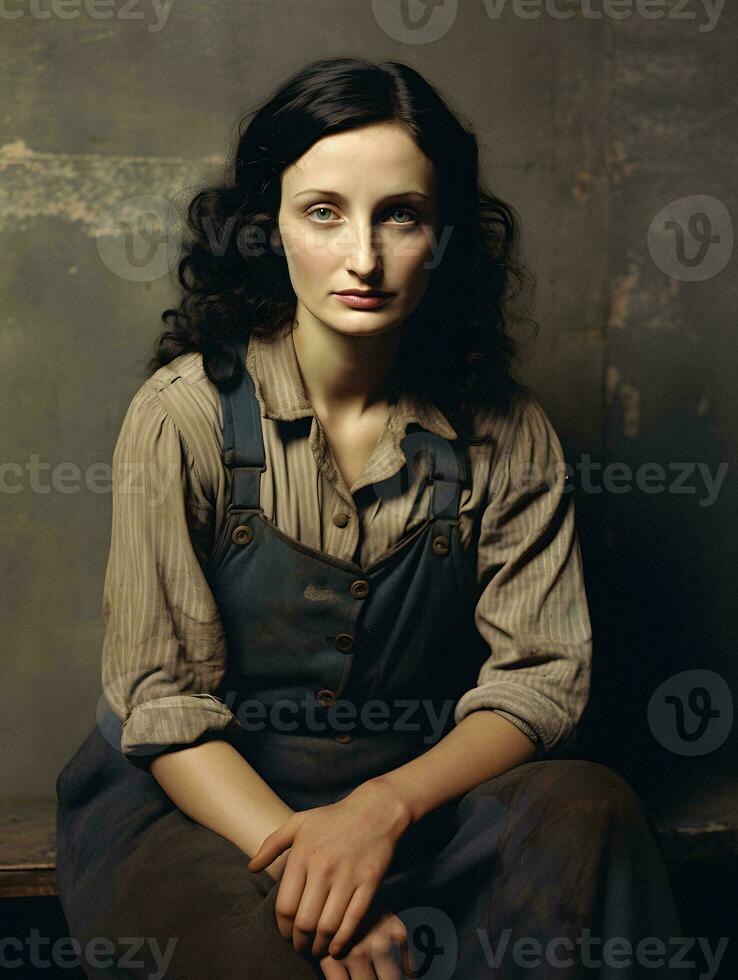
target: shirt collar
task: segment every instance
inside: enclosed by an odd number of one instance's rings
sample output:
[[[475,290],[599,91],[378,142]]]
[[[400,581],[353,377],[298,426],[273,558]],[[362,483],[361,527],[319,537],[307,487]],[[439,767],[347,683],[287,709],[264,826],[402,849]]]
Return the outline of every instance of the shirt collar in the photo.
[[[316,414],[309,401],[302,381],[291,332],[266,339],[254,333],[250,334],[247,352],[247,367],[254,382],[255,392],[262,416],[273,419],[289,421]],[[408,425],[414,422],[446,439],[455,439],[459,436],[440,409],[430,400],[407,389],[402,389],[394,406],[389,425],[390,430],[398,441],[404,437]]]

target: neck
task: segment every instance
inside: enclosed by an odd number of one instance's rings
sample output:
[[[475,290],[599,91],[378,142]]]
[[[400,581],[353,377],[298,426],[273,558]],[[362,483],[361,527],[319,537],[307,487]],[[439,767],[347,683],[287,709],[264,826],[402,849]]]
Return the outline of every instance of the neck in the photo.
[[[367,336],[342,334],[330,328],[306,312],[299,309],[293,321],[292,337],[299,368],[308,398],[319,414],[327,418],[338,415],[359,417],[379,403],[388,403],[395,395],[394,373],[401,336],[401,328],[388,329],[382,334]]]

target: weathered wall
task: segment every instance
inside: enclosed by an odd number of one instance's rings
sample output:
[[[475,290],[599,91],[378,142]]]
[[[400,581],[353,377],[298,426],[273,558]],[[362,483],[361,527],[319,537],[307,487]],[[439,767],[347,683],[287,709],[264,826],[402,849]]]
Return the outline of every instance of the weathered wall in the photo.
[[[578,518],[596,637],[595,686],[584,730],[595,753],[627,768],[645,753],[677,762],[682,752],[662,750],[647,723],[645,707],[659,682],[688,668],[711,669],[735,688],[733,575],[735,475],[730,470],[712,503],[699,470],[686,475],[681,492],[646,492],[636,486],[635,469],[647,461],[664,466],[667,489],[676,474],[669,465],[702,463],[714,480],[737,442],[731,371],[735,363],[735,262],[728,234],[735,211],[735,90],[736,10],[724,9],[713,28],[701,3],[687,6],[694,19],[676,19],[676,0],[665,0],[662,19],[631,18],[595,17],[603,3],[557,5],[580,12],[564,20],[542,6],[474,0],[434,10],[427,28],[403,26],[393,0],[226,0],[177,0],[166,9],[143,0],[102,20],[91,6],[20,0],[3,8],[0,39],[5,100],[0,120],[0,222],[3,304],[0,396],[4,412],[2,526],[4,707],[0,793],[52,794],[55,775],[95,721],[102,636],[101,595],[109,538],[111,498],[105,472],[127,404],[143,378],[161,313],[176,297],[163,245],[157,279],[124,248],[140,195],[182,201],[221,162],[240,115],[298,65],[318,57],[351,54],[408,62],[427,75],[479,130],[489,182],[522,216],[526,257],[539,282],[535,315],[542,329],[521,360],[520,376],[536,388],[556,425],[576,473]],[[689,231],[689,215],[706,213],[721,241],[708,244],[701,282],[674,250],[677,231],[657,222],[653,259],[647,232],[660,211],[679,198],[706,195],[724,204],[693,202],[667,216],[687,231],[687,258],[699,250]],[[629,491],[587,490],[580,465],[587,456],[598,465],[620,462],[632,467]],[[407,10],[417,19],[424,5],[412,0]]]

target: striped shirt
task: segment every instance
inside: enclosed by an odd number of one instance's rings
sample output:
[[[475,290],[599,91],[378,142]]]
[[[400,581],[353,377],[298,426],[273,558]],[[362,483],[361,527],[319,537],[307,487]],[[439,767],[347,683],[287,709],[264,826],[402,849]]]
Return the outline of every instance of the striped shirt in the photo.
[[[223,420],[218,389],[205,375],[201,353],[187,352],[156,371],[133,395],[113,453],[113,498],[111,543],[104,585],[102,683],[112,710],[123,722],[121,748],[126,756],[145,747],[188,745],[238,723],[228,706],[214,695],[226,670],[227,644],[216,603],[205,576],[205,565],[225,520],[230,491],[230,471],[222,461]],[[470,477],[460,496],[459,531],[463,553],[479,584],[473,622],[490,648],[474,686],[456,701],[454,723],[477,709],[495,710],[530,737],[541,756],[571,739],[588,700],[591,668],[591,629],[572,499],[559,438],[537,398],[529,392],[517,392],[507,413],[490,407],[474,413],[475,432],[492,435],[487,444],[469,447]],[[417,480],[406,491],[382,501],[366,489],[397,474],[407,463],[400,444],[410,423],[449,439],[458,435],[443,413],[429,400],[403,389],[390,405],[389,417],[361,475],[349,488],[337,467],[326,434],[306,396],[291,333],[269,339],[251,335],[246,358],[260,410],[266,462],[259,487],[264,515],[286,534],[313,549],[367,567],[428,518],[431,488]]]

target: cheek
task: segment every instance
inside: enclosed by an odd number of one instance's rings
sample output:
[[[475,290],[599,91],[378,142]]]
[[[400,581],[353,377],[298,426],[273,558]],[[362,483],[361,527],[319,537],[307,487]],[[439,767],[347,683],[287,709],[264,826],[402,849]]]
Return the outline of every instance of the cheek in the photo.
[[[403,281],[410,292],[416,293],[425,289],[428,279],[428,261],[430,257],[430,251],[421,247],[407,250],[396,257],[395,271],[399,279]]]
[[[319,237],[308,232],[291,230],[283,232],[283,239],[288,267],[293,281],[305,281],[306,285],[313,287],[320,284],[322,278],[328,275],[332,271],[335,261],[329,249],[320,241]]]
[[[429,228],[426,234],[418,234],[393,242],[390,246],[390,256],[395,273],[406,281],[425,281],[432,263],[433,251],[433,241],[429,236],[433,234]]]

